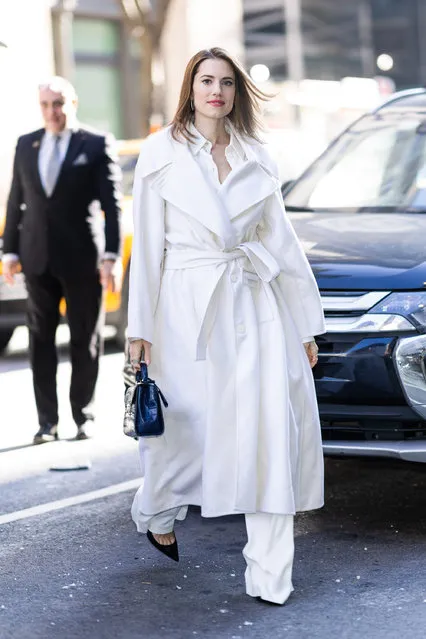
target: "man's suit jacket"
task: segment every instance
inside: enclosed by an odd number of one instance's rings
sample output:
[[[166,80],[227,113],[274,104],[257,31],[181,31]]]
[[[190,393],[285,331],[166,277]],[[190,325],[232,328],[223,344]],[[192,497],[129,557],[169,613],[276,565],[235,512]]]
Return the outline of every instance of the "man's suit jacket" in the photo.
[[[86,129],[80,128],[73,131],[67,152],[52,195],[48,197],[43,188],[39,174],[38,157],[44,129],[21,136],[17,143],[11,188],[7,206],[7,211],[3,242],[3,253],[16,253],[20,259],[24,273],[35,275],[45,272],[48,267],[53,274],[62,277],[78,276],[95,271],[104,252],[119,254],[120,245],[120,198],[119,185],[121,174],[111,149],[112,137]],[[104,214],[104,222],[99,211],[99,202]]]

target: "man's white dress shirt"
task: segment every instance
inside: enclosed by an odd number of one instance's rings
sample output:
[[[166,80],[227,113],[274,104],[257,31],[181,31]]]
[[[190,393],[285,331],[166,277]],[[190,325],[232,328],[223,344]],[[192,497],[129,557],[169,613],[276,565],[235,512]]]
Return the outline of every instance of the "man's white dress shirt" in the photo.
[[[48,191],[46,183],[46,179],[49,163],[55,149],[56,138],[59,137],[59,151],[60,163],[62,164],[65,158],[69,145],[70,140],[71,138],[72,130],[67,128],[62,131],[58,134],[55,134],[49,131],[46,131],[41,140],[38,159],[38,169],[42,185],[46,193]]]

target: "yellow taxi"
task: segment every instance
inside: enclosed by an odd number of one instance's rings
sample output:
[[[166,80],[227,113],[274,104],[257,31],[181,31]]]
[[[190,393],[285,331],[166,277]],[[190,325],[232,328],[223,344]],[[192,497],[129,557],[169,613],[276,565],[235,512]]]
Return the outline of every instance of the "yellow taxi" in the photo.
[[[124,346],[127,326],[127,308],[129,284],[129,271],[133,232],[132,209],[132,196],[133,176],[137,161],[142,140],[138,139],[118,141],[119,162],[122,172],[122,191],[123,195],[122,212],[122,260],[123,278],[121,291],[116,293],[108,291],[106,295],[106,323],[116,328],[115,339],[118,345]]]
[[[123,172],[122,190],[123,194],[122,211],[122,262],[123,278],[121,291],[114,293],[108,290],[105,295],[106,323],[116,328],[115,339],[120,348],[124,346],[127,323],[127,309],[129,278],[129,270],[133,231],[132,214],[132,193],[133,175],[139,153],[141,139],[118,141],[119,163]],[[15,286],[10,287],[3,281],[1,261],[0,262],[0,353],[5,349],[11,338],[16,327],[26,324],[26,295],[24,279],[20,273],[17,277]],[[0,261],[2,252],[2,234],[4,226],[4,212],[0,215]],[[60,309],[62,316],[65,317],[66,307],[63,299]]]

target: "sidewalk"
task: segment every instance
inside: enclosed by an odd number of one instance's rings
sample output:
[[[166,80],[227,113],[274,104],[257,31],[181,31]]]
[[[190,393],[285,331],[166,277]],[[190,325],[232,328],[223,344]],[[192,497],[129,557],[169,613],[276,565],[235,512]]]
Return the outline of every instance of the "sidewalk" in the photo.
[[[11,347],[6,355],[0,358],[1,415],[0,422],[0,483],[17,479],[24,473],[28,473],[28,464],[34,473],[43,471],[52,464],[68,463],[83,464],[96,458],[103,457],[116,453],[135,450],[136,442],[124,436],[122,431],[123,409],[123,394],[124,388],[122,378],[123,355],[119,353],[104,355],[101,360],[95,407],[96,419],[93,439],[80,442],[73,441],[77,429],[73,422],[68,397],[71,368],[68,359],[68,353],[62,349],[57,378],[60,413],[59,432],[60,441],[47,445],[33,446],[32,441],[38,426],[33,394],[31,373],[27,357],[27,341],[25,329],[18,329],[12,340]],[[58,332],[58,343],[66,344],[68,334],[65,326],[61,326]]]

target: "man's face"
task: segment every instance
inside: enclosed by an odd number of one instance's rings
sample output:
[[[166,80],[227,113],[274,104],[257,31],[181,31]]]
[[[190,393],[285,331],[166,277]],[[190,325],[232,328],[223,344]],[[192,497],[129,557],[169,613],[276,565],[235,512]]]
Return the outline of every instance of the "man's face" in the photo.
[[[70,97],[59,92],[55,92],[48,88],[42,88],[39,92],[39,97],[41,110],[45,125],[46,130],[56,134],[61,132],[75,118],[77,107],[77,102]]]

